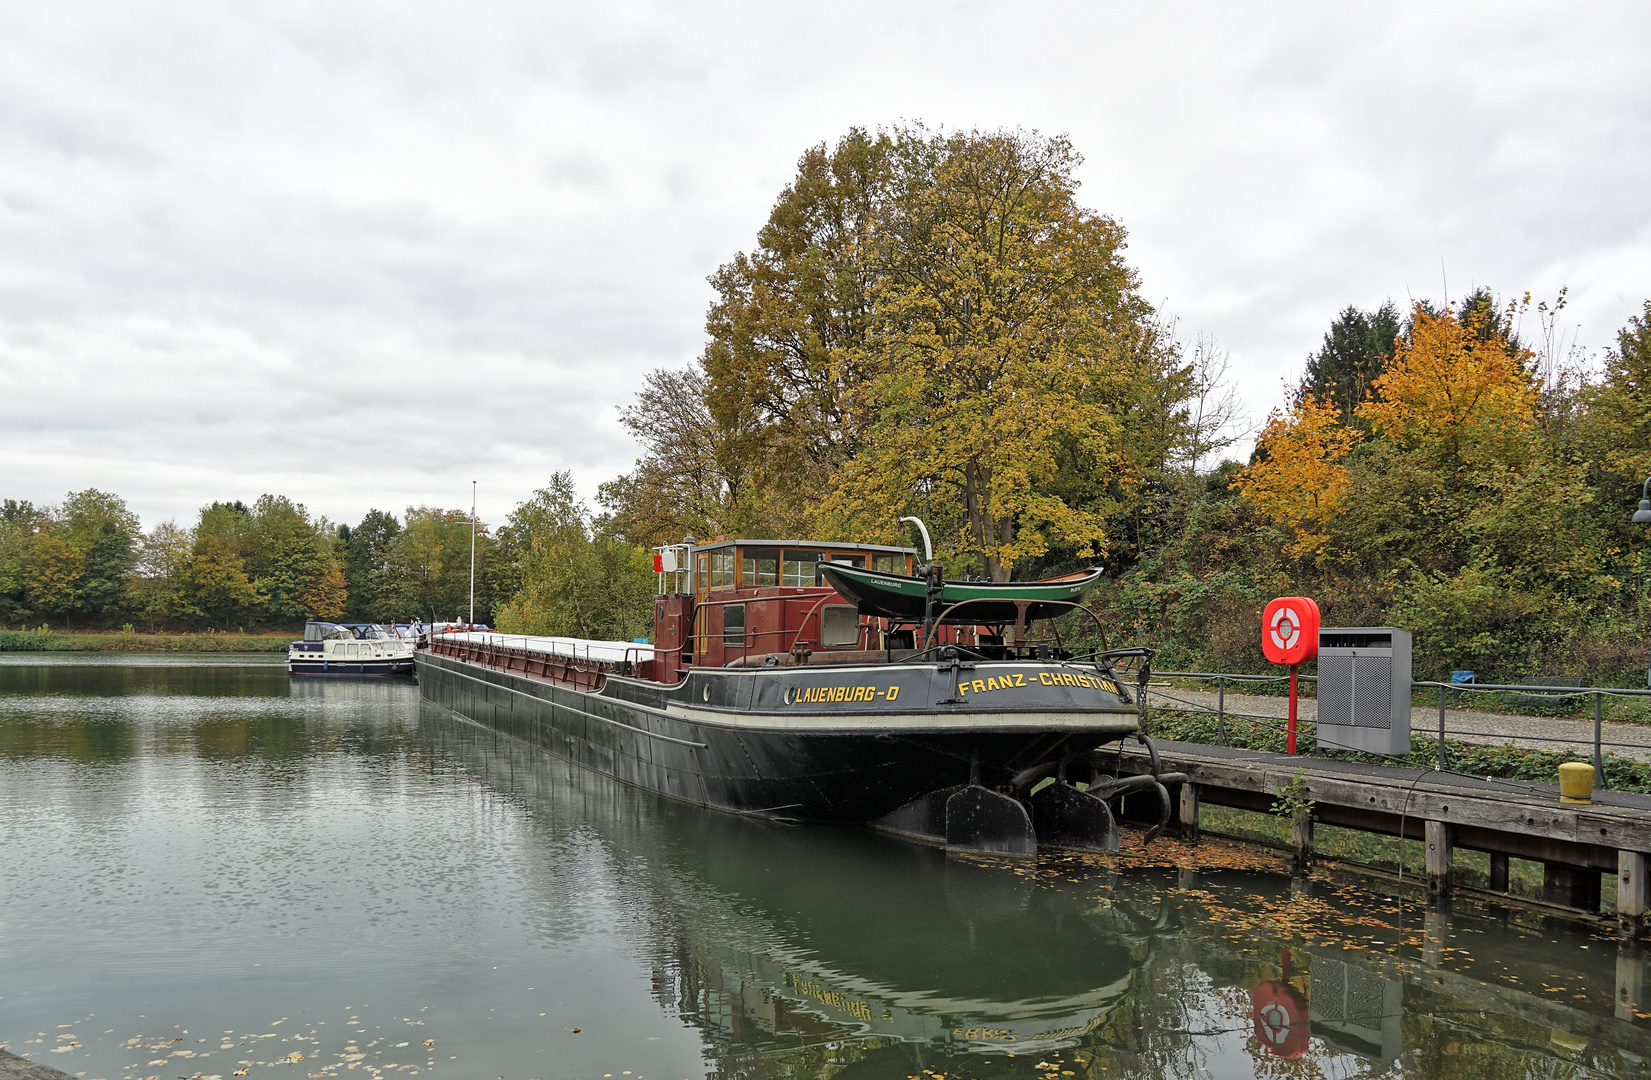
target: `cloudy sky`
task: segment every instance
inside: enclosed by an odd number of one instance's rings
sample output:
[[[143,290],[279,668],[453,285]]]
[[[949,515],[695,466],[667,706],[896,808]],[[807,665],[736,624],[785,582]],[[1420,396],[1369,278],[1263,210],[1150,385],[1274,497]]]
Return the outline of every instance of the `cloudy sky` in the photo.
[[[50,502],[87,485],[123,493],[148,525],[212,501],[284,492],[337,521],[412,504],[463,506],[476,479],[482,516],[495,522],[553,470],[567,467],[589,495],[637,454],[615,416],[650,368],[688,363],[701,348],[708,273],[751,241],[803,150],[858,125],[1016,126],[1069,135],[1084,155],[1082,200],[1122,221],[1148,297],[1226,350],[1252,424],[1264,420],[1340,308],[1491,286],[1505,294],[1571,292],[1562,324],[1582,348],[1598,352],[1651,293],[1651,8],[1643,4],[872,4],[558,3],[548,0],[87,3],[0,1],[0,497]]]

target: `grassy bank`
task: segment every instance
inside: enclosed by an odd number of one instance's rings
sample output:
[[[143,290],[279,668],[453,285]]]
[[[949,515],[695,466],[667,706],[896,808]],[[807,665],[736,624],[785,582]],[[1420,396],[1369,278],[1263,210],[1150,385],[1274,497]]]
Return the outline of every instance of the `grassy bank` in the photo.
[[[1446,739],[1446,757],[1449,770],[1482,777],[1556,783],[1558,764],[1568,761],[1591,762],[1591,746],[1568,751],[1527,750],[1508,745],[1469,744]],[[1400,759],[1354,752],[1321,751],[1316,749],[1316,725],[1307,720],[1298,723],[1298,747],[1316,757],[1431,769],[1438,761],[1438,739],[1414,732],[1411,753]],[[1217,745],[1217,720],[1213,714],[1177,712],[1154,707],[1147,718],[1148,733],[1155,739]],[[1267,723],[1228,717],[1225,724],[1225,745],[1281,753],[1285,751],[1286,735],[1283,721]],[[1616,790],[1651,793],[1651,764],[1605,754],[1603,786]]]
[[[130,631],[83,633],[59,633],[48,631],[22,631],[0,630],[0,652],[211,652],[234,653],[283,653],[296,635],[289,633],[252,634],[208,631],[191,633],[145,633]]]

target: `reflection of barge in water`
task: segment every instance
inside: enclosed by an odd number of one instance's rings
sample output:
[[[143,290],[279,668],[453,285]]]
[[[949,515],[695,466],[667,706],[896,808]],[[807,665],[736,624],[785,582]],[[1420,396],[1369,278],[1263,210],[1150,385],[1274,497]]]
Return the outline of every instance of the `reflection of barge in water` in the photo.
[[[967,860],[863,830],[799,829],[752,817],[703,813],[667,800],[654,800],[566,762],[463,725],[437,720],[424,724],[433,745],[524,805],[551,835],[578,835],[581,850],[614,870],[625,899],[623,935],[651,971],[652,995],[701,1029],[717,1053],[742,1053],[866,1036],[945,1048],[950,1052],[1001,1051],[1032,1053],[1079,1044],[1112,1021],[1153,948],[1139,918],[1067,891],[1036,886],[1012,866]],[[575,871],[559,857],[545,871],[554,880]],[[559,912],[561,899],[541,887],[536,900]]]
[[[1340,886],[1319,898],[1337,910],[1314,923],[1327,940],[1313,947],[1296,944],[1294,922],[1267,918],[1302,904],[1302,881],[1252,865],[1201,872],[1090,861],[1044,863],[1036,875],[855,830],[797,829],[747,817],[707,814],[644,795],[474,726],[429,717],[420,726],[430,745],[530,814],[543,859],[526,916],[579,934],[589,930],[567,901],[591,871],[610,875],[623,895],[620,930],[651,976],[652,996],[704,1033],[707,1073],[729,1078],[817,1074],[828,1052],[843,1078],[908,1077],[926,1069],[955,1076],[1036,1077],[1030,1065],[1060,1051],[1081,1077],[1194,1076],[1215,1053],[1235,1055],[1244,1075],[1283,1075],[1270,1047],[1250,1034],[1256,984],[1286,977],[1308,999],[1314,1058],[1325,1075],[1427,1071],[1443,1045],[1460,1043],[1462,1061],[1480,1061],[1486,1074],[1645,1076],[1651,1035],[1639,1020],[1647,960],[1639,948],[1603,949],[1585,933],[1554,926],[1545,916],[1463,898],[1454,905],[1396,905],[1381,891],[1345,908]],[[1551,994],[1549,984],[1583,976],[1586,1002]],[[1372,938],[1418,937],[1400,952],[1369,947]],[[1286,945],[1293,954],[1293,977],[1277,966]],[[1232,1034],[1217,1047],[1192,1033]],[[1237,921],[1210,917],[1225,908]]]
[[[1170,800],[1156,777],[1117,779],[1091,770],[1088,755],[1099,745],[1139,734],[1139,713],[1126,673],[1151,659],[1146,649],[1080,652],[1064,645],[1050,616],[1084,610],[1074,598],[1096,577],[998,586],[970,583],[968,598],[953,603],[933,561],[914,579],[911,549],[817,542],[730,540],[664,549],[652,645],[464,634],[437,635],[419,661],[421,691],[448,708],[601,773],[701,805],[794,820],[868,824],[965,848],[1026,854],[1043,843],[1115,850],[1117,833],[1107,799],[1126,790],[1158,789],[1166,817]],[[868,574],[831,584],[837,565],[924,587],[927,598],[920,622],[865,593]]]

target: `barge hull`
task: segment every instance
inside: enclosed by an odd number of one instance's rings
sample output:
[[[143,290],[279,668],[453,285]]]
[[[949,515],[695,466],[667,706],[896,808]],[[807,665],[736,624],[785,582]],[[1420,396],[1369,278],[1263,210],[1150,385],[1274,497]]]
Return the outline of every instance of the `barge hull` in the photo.
[[[729,811],[793,820],[869,824],[932,792],[968,783],[999,784],[1040,763],[1080,753],[1135,729],[1136,717],[1101,712],[1053,730],[1017,729],[1007,714],[998,723],[989,715],[972,716],[973,726],[950,725],[932,730],[782,730],[708,721],[700,709],[688,715],[672,699],[681,692],[629,680],[605,693],[575,689],[422,651],[417,658],[421,694],[452,712],[596,772],[675,798]]]

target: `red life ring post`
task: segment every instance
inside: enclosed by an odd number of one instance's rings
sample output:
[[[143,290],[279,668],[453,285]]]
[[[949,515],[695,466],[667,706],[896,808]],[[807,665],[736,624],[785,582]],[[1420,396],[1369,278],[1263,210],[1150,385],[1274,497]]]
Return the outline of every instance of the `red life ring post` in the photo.
[[[1276,598],[1268,604],[1263,614],[1262,641],[1263,652],[1269,662],[1289,666],[1290,678],[1286,753],[1292,755],[1296,754],[1298,706],[1298,667],[1316,656],[1320,624],[1320,613],[1317,603],[1309,597]]]

